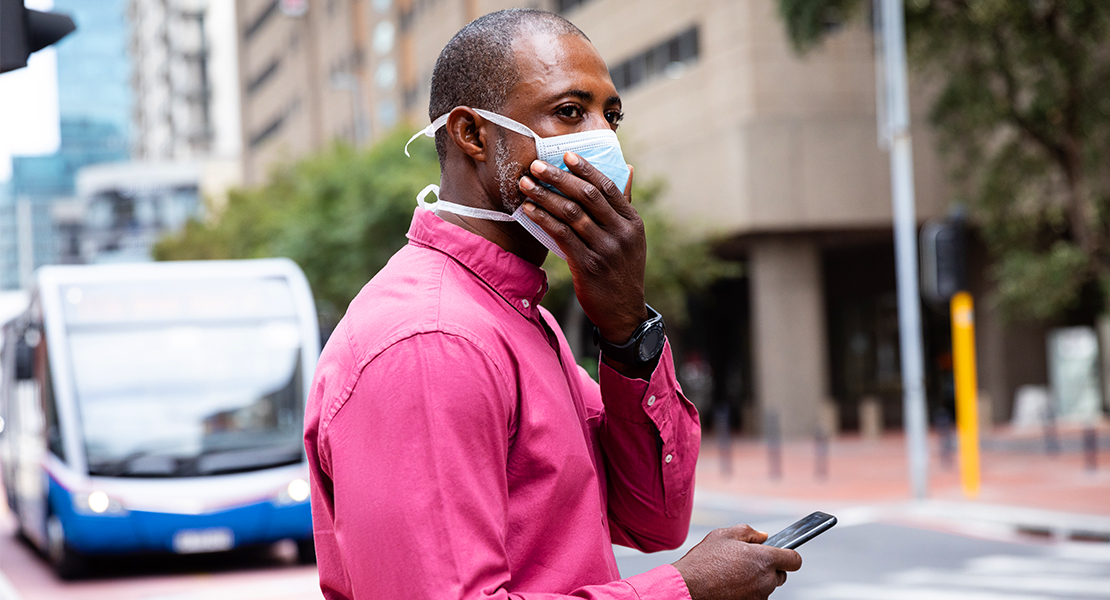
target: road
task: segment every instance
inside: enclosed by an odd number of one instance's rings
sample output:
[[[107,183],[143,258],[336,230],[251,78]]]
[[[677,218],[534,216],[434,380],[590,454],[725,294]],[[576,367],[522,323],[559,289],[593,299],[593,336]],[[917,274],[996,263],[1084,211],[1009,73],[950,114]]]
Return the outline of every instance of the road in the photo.
[[[896,524],[902,519],[895,513],[856,509],[832,529],[798,549],[803,557],[803,570],[789,575],[787,583],[773,594],[773,600],[1031,600],[1110,599],[1110,543],[1062,541],[1022,538],[1012,531],[936,521],[931,528]],[[688,542],[677,551],[648,555],[621,548],[615,549],[623,576],[629,576],[675,560],[713,529],[743,521],[771,534],[806,513],[801,510],[772,512],[730,507],[727,500],[718,496],[709,504],[698,502]]]
[[[790,575],[789,581],[772,596],[776,600],[987,600],[1110,599],[1110,542],[1049,542],[984,531],[962,531],[958,524],[929,527],[907,526],[888,514],[875,519],[866,511],[851,511],[838,526],[801,548],[805,563],[801,571]],[[100,565],[92,579],[71,583],[57,582],[41,558],[11,534],[9,525],[0,535],[0,600],[319,600],[314,567],[295,565],[293,547],[287,546],[214,556],[150,557],[111,561]],[[622,574],[628,576],[675,560],[713,528],[744,521],[770,533],[792,522],[799,508],[747,507],[720,496],[706,501],[699,498],[690,537],[683,549],[650,555],[617,547],[616,551]]]

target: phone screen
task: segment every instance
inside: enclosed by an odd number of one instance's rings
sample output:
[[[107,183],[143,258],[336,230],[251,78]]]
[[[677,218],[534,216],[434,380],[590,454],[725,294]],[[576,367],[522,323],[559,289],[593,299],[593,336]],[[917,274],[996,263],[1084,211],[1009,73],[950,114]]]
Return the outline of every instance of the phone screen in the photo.
[[[794,549],[835,525],[837,521],[836,517],[823,512],[817,511],[803,518],[768,538],[763,544],[786,549]]]

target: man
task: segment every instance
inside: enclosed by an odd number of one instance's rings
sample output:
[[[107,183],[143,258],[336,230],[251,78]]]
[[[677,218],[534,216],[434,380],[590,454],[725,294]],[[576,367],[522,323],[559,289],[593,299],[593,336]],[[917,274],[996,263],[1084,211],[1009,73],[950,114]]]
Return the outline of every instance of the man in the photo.
[[[622,116],[620,100],[600,56],[579,30],[553,13],[516,9],[483,16],[459,32],[444,48],[433,72],[430,110],[441,166],[441,201],[415,211],[408,243],[352,302],[321,356],[306,413],[306,445],[311,467],[315,536],[322,591],[328,599],[561,598],[766,598],[801,561],[796,552],[757,545],[766,537],[744,526],[716,531],[678,562],[621,581],[610,543],[652,551],[679,547],[688,532],[699,434],[696,410],[680,393],[660,318],[644,304],[643,283],[646,245],[642,223],[630,204],[631,175],[612,134]],[[537,305],[547,288],[541,265],[549,248],[567,256],[578,299],[602,339],[600,386],[579,369],[555,320]]]

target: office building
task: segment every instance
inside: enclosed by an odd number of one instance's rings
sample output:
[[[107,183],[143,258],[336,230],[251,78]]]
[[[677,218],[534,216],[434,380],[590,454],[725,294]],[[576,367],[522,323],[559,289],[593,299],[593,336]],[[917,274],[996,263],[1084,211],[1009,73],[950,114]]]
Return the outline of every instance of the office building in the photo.
[[[60,262],[81,263],[145,262],[151,260],[153,246],[163,234],[182,230],[188,219],[202,216],[200,185],[201,165],[197,162],[178,161],[168,162],[128,162],[99,164],[82,169],[77,178],[77,201],[65,206],[73,211],[62,216],[55,210],[55,223],[72,223],[71,235],[65,236],[65,227],[58,233],[64,242],[61,246],[64,252]]]
[[[135,64],[131,80],[135,106],[132,113],[133,159],[145,161],[187,160],[216,158],[238,159],[240,140],[238,81],[234,4],[226,1],[206,0],[131,0],[128,5],[131,24],[130,52]]]
[[[390,0],[330,0],[314,2],[295,2],[287,0],[237,0],[237,9],[244,182],[255,183],[264,180],[270,168],[307,153],[320,150],[337,139],[359,145],[367,143],[372,136],[399,123],[397,108],[389,109],[390,100],[369,84],[373,60],[368,31],[376,15],[390,15]],[[380,75],[385,83],[396,79],[396,70]],[[369,114],[369,106],[378,107],[378,114]]]
[[[131,70],[127,52],[129,32],[125,0],[55,0],[54,11],[71,15],[78,29],[56,45],[57,57],[60,130],[60,148],[55,154],[41,156],[15,156],[12,162],[12,177],[6,198],[0,198],[0,255],[0,290],[25,287],[35,267],[56,262],[59,254],[58,241],[51,221],[54,204],[73,198],[76,172],[85,165],[128,159],[129,154],[131,103],[129,81]]]

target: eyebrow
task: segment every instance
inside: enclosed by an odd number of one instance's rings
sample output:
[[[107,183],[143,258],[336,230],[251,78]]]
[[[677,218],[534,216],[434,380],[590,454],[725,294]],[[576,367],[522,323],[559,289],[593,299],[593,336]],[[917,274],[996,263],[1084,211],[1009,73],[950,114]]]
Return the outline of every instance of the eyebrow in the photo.
[[[584,102],[589,103],[595,98],[594,94],[590,91],[578,89],[571,89],[555,95],[550,98],[549,102],[554,102],[563,97],[568,96],[572,96]],[[617,105],[623,105],[619,96],[614,95],[607,98],[605,103],[608,105],[616,104]]]

